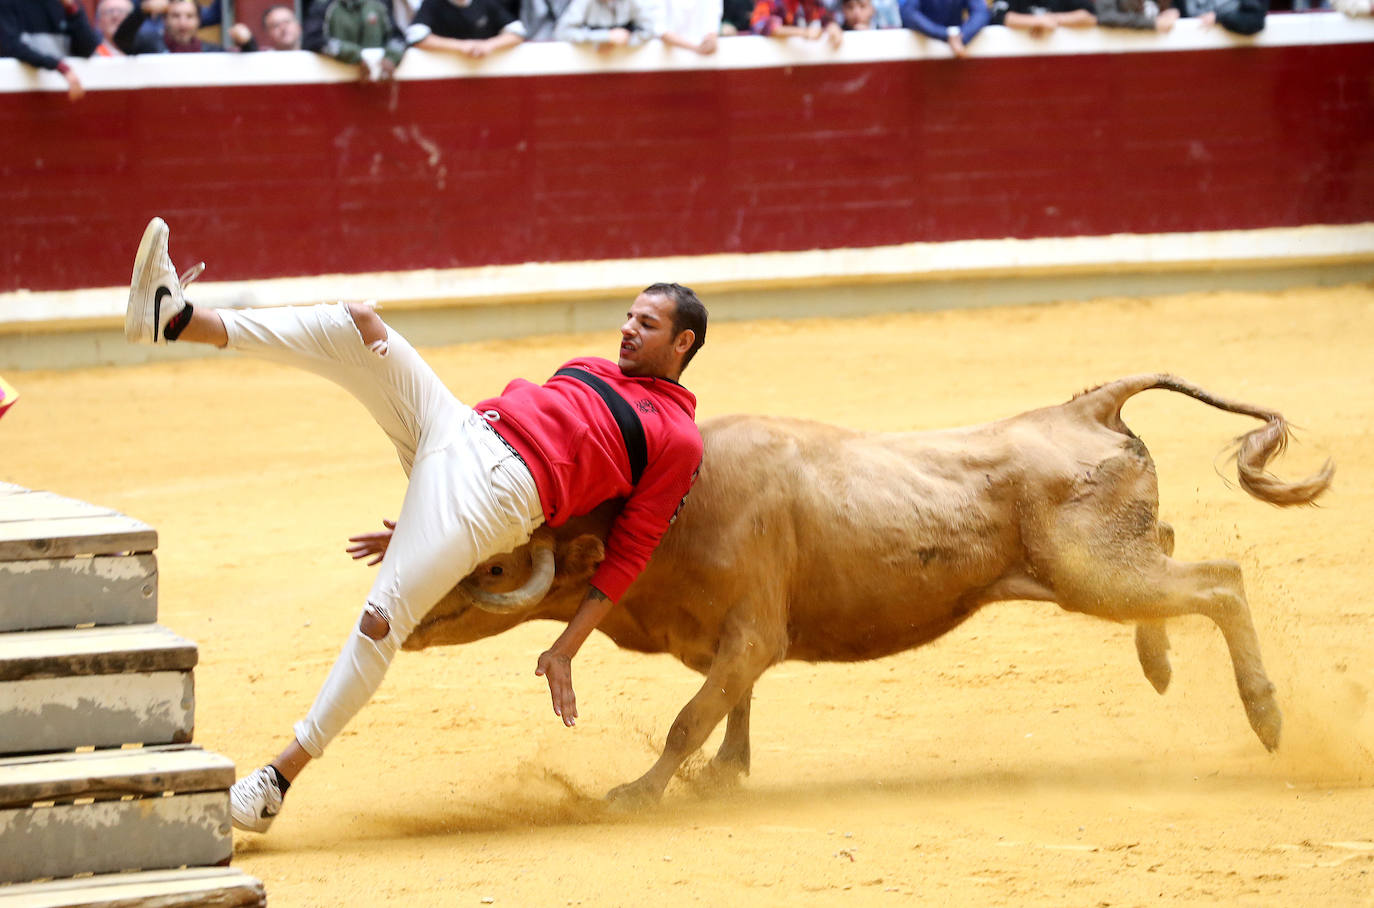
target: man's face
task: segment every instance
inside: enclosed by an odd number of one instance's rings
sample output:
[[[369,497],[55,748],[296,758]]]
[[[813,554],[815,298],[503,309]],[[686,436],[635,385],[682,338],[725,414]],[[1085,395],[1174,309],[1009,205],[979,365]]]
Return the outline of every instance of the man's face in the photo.
[[[111,40],[118,27],[132,11],[133,7],[131,0],[102,0],[97,9],[96,16],[96,27],[105,39]]]
[[[843,12],[846,24],[853,29],[866,29],[871,28],[874,11],[870,0],[849,0],[843,4]]]
[[[199,19],[197,7],[192,0],[180,0],[169,5],[165,17],[165,28],[168,35],[173,41],[179,44],[184,44],[192,41],[199,26]]]
[[[686,341],[679,350],[673,327],[674,303],[666,297],[641,293],[633,303],[621,328],[622,338],[619,353],[619,368],[627,376],[676,378],[680,374],[681,357],[690,343],[688,332],[682,332]]]
[[[265,25],[270,43],[277,50],[300,50],[301,31],[299,22],[293,12],[284,8],[279,8],[271,11],[265,19]]]

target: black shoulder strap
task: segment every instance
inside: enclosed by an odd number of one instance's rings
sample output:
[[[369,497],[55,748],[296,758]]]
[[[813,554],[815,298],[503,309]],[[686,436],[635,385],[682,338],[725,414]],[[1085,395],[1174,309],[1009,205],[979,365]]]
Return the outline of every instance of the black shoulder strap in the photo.
[[[555,374],[575,379],[589,386],[601,397],[608,407],[622,434],[631,467],[633,484],[637,486],[647,465],[647,444],[643,426],[633,407],[603,379],[583,369],[569,367],[558,370]]]

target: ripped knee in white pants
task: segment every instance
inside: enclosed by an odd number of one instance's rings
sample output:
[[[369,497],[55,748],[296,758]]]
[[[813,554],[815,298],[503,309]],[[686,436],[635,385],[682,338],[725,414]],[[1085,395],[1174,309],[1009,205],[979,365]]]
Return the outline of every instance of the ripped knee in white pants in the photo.
[[[372,640],[379,641],[384,639],[390,631],[390,620],[385,608],[369,602],[362,615],[359,622],[359,631]]]

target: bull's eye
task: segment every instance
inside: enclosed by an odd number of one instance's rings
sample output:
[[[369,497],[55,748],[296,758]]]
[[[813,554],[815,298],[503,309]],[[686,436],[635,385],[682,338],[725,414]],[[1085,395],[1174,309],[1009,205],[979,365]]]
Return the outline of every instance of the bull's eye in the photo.
[[[500,565],[494,566],[490,569],[493,576],[501,576],[503,573],[503,568]]]

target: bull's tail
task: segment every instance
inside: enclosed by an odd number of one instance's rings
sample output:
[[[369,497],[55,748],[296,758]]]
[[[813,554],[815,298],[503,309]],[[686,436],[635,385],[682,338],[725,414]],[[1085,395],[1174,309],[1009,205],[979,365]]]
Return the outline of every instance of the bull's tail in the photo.
[[[1319,471],[1301,481],[1285,482],[1266,470],[1268,463],[1286,449],[1291,431],[1288,423],[1278,412],[1220,398],[1197,386],[1169,374],[1159,373],[1128,377],[1102,385],[1076,396],[1071,405],[1083,407],[1088,414],[1115,430],[1132,435],[1120,417],[1121,408],[1130,397],[1145,390],[1161,388],[1183,394],[1222,410],[1254,417],[1264,421],[1263,425],[1235,439],[1235,457],[1240,486],[1257,499],[1279,506],[1309,505],[1329,487],[1334,473],[1334,464],[1329,458]]]

